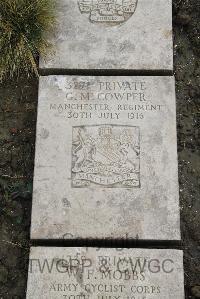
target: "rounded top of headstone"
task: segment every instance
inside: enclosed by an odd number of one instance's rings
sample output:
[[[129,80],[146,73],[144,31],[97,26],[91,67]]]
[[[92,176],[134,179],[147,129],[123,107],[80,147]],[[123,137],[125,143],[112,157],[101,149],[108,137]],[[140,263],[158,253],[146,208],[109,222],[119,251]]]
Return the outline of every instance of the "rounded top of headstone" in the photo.
[[[98,23],[110,25],[115,25],[120,24],[128,20],[134,13],[136,9],[138,0],[78,0],[78,2],[79,8],[81,13],[89,14],[89,21],[92,23]]]

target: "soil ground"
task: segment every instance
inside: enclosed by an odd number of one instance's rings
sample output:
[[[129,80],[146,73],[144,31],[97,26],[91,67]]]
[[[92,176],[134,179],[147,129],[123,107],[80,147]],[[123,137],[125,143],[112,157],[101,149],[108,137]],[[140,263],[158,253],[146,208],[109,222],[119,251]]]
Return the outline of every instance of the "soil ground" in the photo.
[[[0,299],[16,299],[25,298],[29,248],[29,239],[31,208],[33,169],[34,164],[35,138],[38,82],[36,78],[21,78],[17,80],[8,81],[0,86],[0,237]],[[199,215],[200,207],[200,98],[200,27],[199,23],[200,11],[200,0],[174,0],[173,9],[174,39],[174,60],[176,81],[177,103],[177,118],[180,190],[181,218],[181,225],[184,254],[185,282],[186,298],[200,298],[200,219]]]

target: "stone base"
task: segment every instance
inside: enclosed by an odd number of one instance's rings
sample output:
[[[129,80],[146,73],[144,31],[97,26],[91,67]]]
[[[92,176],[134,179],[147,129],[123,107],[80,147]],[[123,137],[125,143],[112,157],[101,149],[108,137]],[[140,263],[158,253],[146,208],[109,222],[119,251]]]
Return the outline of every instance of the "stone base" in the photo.
[[[62,248],[37,247],[31,248],[29,268],[28,286],[26,299],[93,299],[184,299],[183,251],[165,249],[125,249],[109,248],[105,249],[93,248]]]

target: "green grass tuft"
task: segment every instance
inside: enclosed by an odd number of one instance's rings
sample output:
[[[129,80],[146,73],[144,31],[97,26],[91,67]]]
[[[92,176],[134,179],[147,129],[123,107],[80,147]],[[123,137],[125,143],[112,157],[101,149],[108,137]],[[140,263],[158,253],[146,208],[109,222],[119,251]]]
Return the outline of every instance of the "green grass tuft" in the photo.
[[[19,76],[22,72],[29,76],[30,74],[34,73],[38,75],[37,65],[38,55],[46,56],[48,52],[50,44],[48,42],[45,37],[46,33],[50,32],[53,28],[55,24],[54,5],[54,0],[0,0],[0,80],[4,79],[7,77]]]

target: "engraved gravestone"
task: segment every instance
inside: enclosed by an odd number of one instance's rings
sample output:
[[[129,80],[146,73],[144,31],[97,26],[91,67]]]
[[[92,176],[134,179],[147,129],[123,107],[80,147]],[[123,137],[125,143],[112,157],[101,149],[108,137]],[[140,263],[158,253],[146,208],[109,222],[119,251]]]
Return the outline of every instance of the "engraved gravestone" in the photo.
[[[174,77],[110,77],[96,76],[92,77],[70,76],[51,76],[40,78],[34,182],[31,235],[31,239],[74,239],[82,238],[141,239],[180,240],[179,215],[179,202],[177,168],[176,127],[175,92]]]
[[[56,5],[57,23],[56,30],[48,37],[53,46],[53,54],[43,60],[41,58],[40,65],[40,69],[73,69],[128,70],[164,70],[171,71],[173,67],[172,34],[172,0],[72,0],[59,0]]]
[[[31,249],[29,264],[28,286],[26,299],[36,299],[34,298],[49,299],[169,299],[173,298],[178,299],[184,299],[183,257],[182,251],[166,249],[123,249],[109,248],[105,249],[93,248],[60,248],[37,247]]]

